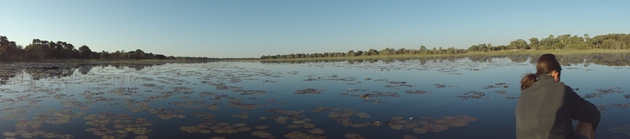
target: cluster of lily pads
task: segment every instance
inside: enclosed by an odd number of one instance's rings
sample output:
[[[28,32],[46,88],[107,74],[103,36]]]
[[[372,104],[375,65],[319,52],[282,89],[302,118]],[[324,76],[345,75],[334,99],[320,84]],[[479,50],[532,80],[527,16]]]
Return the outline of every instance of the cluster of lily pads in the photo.
[[[630,103],[612,103],[610,104],[600,104],[596,105],[597,109],[602,113],[603,113],[607,110],[614,108],[626,109],[630,108]]]
[[[623,89],[622,91],[620,87],[611,87],[607,88],[599,88],[595,89],[597,92],[585,94],[584,97],[585,98],[600,98],[604,95],[618,93],[623,93]],[[626,97],[625,95],[624,97]],[[630,97],[629,95],[628,97]]]
[[[486,94],[482,92],[475,91],[472,91],[464,93],[462,95],[458,95],[457,97],[463,100],[470,99],[489,99],[490,97],[491,96],[486,96]]]
[[[450,85],[438,84],[433,84],[434,87],[439,88],[448,88],[446,87],[451,88],[458,88],[455,86]]]
[[[618,133],[628,135],[626,136],[630,136],[630,125],[622,125],[624,126],[616,127],[612,127],[607,129],[607,131],[614,133]]]
[[[482,88],[485,89],[500,88],[506,88],[510,87],[508,85],[510,84],[506,83],[496,83],[493,85],[488,85]]]
[[[151,121],[144,118],[135,118],[135,121],[132,116],[124,114],[120,114],[106,113],[105,112],[98,114],[91,114],[82,118],[87,121],[85,124],[94,127],[85,129],[85,131],[92,133],[95,135],[105,139],[123,138],[128,136],[135,135],[135,139],[148,139],[148,134],[153,131],[147,127],[153,126],[153,123]]]
[[[325,91],[325,89],[321,90],[316,89],[312,88],[307,88],[305,89],[301,89],[294,92],[293,94],[319,94],[324,91]]]
[[[42,124],[58,124],[69,123],[71,119],[79,118],[85,113],[81,112],[73,112],[68,110],[60,111],[49,110],[45,113],[38,113],[33,117],[29,120],[24,118],[18,120],[15,124],[15,131],[6,131],[2,134],[8,139],[16,139],[17,137],[26,138],[49,138],[70,139],[74,138],[74,135],[54,132],[49,132],[41,130]]]

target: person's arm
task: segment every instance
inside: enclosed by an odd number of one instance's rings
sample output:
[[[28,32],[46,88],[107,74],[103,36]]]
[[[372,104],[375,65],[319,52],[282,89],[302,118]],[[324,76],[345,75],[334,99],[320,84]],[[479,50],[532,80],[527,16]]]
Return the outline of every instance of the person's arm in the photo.
[[[595,135],[593,127],[594,126],[590,123],[580,121],[580,122],[577,123],[577,126],[575,130],[575,133],[578,134],[588,137],[590,139],[595,139]]]
[[[569,107],[571,111],[571,118],[575,120],[579,120],[581,122],[585,122],[591,124],[593,130],[596,130],[600,120],[600,112],[595,105],[587,101],[581,97],[575,92],[574,92],[572,88],[566,85],[565,90],[565,100],[569,106]]]

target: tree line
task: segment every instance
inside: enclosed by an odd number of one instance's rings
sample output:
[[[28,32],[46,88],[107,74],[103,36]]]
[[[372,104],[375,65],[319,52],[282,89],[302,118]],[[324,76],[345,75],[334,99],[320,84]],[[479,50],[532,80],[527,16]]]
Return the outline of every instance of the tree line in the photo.
[[[111,60],[134,59],[156,59],[163,60],[161,59],[180,60],[213,60],[213,58],[201,57],[181,57],[167,56],[160,54],[147,53],[140,49],[136,49],[135,51],[127,51],[121,50],[114,52],[103,51],[99,52],[92,51],[86,44],[76,48],[73,44],[62,41],[56,41],[58,42],[37,39],[33,39],[31,43],[25,47],[18,45],[13,41],[11,41],[5,36],[0,36],[0,61],[33,61],[49,59],[92,59]]]
[[[429,49],[424,45],[417,49],[408,49],[402,48],[398,49],[390,48],[386,48],[379,51],[374,49],[370,49],[366,51],[357,50],[359,51],[350,50],[347,52],[338,52],[316,53],[305,54],[305,53],[279,55],[264,55],[259,58],[262,59],[287,59],[310,58],[321,58],[344,57],[375,56],[406,55],[431,55],[454,54],[458,54],[472,52],[487,52],[494,51],[517,50],[576,50],[599,49],[630,49],[630,34],[613,34],[599,35],[591,38],[587,33],[580,37],[576,35],[565,34],[557,36],[551,35],[546,38],[530,38],[529,42],[523,39],[519,39],[512,41],[507,45],[499,45],[495,46],[490,43],[480,44],[470,46],[468,49],[460,49],[452,47],[444,49],[443,47]]]

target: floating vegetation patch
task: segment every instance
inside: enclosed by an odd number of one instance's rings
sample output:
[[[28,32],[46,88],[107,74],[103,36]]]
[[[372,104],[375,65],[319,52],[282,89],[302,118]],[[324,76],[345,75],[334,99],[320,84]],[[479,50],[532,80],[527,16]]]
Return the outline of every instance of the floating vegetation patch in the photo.
[[[500,95],[505,96],[506,99],[519,99],[520,96],[516,95],[511,95],[506,92],[508,91],[502,90],[496,90],[498,91],[494,91],[494,93]]]
[[[392,81],[388,81],[386,82],[390,85],[385,85],[386,88],[396,89],[400,89],[400,87],[408,87],[410,88],[415,86],[411,85],[408,85],[407,82],[402,82]]]
[[[618,93],[623,93],[623,89],[622,91],[620,87],[611,87],[607,88],[599,88],[595,89],[597,92],[586,94],[585,93],[584,98],[600,98],[604,95]],[[624,97],[626,97],[625,95]],[[629,95],[628,97],[630,97]]]
[[[260,138],[271,139],[275,139],[277,136],[274,135],[265,131],[254,131],[250,133],[252,135]]]
[[[251,128],[247,127],[245,123],[238,123],[232,124],[224,122],[220,122],[222,123],[217,123],[213,125],[211,124],[213,123],[204,123],[196,125],[190,126],[182,126],[181,125],[180,130],[190,133],[194,133],[209,134],[213,133],[220,134],[235,134],[241,132],[247,132],[251,130]]]
[[[370,98],[383,97],[399,97],[401,96],[397,93],[392,92],[388,92],[372,91],[371,93],[357,94],[351,94],[350,96],[362,98],[364,98],[363,102],[372,102],[383,103],[386,101],[382,101],[374,99],[370,99]]]
[[[601,113],[605,113],[603,112],[612,108],[612,106],[608,104],[599,104],[595,106],[597,107],[597,108],[600,112]]]
[[[17,117],[21,117],[26,115],[27,111],[37,108],[40,108],[32,105],[26,105],[24,106],[19,106],[7,108],[0,109],[0,120],[9,120],[13,119]]]
[[[626,125],[618,127],[613,127],[606,130],[613,133],[624,134],[628,136],[630,136],[630,125]]]
[[[120,87],[112,90],[110,90],[110,94],[112,94],[118,96],[130,96],[139,95],[138,90],[140,89],[136,87]]]
[[[418,90],[412,90],[414,91],[410,90],[405,90],[404,92],[408,94],[415,94],[419,95],[428,94],[432,93],[430,91]]]
[[[344,137],[347,139],[366,139],[360,135],[361,134],[353,133],[346,133],[348,134],[344,134]]]
[[[208,107],[208,105],[205,100],[202,100],[198,98],[194,98],[196,99],[184,101],[180,101],[170,102],[171,105],[186,108],[196,109]]]
[[[418,139],[418,138],[408,134],[405,134],[403,137],[403,139]]]
[[[321,90],[316,89],[312,88],[307,88],[305,89],[301,89],[294,92],[293,94],[319,94],[324,91],[325,91],[325,89]]]
[[[269,109],[265,111],[268,113],[272,113],[281,114],[281,116],[275,116],[271,117],[271,119],[280,124],[286,124],[290,119],[290,123],[299,124],[303,124],[311,120],[303,117],[305,117],[303,114],[304,111],[287,110],[277,109]]]
[[[181,115],[184,111],[183,110],[167,108],[156,108],[154,109],[150,109],[149,112],[157,116],[162,119],[167,120],[173,118],[185,118],[185,116]]]
[[[448,88],[446,87],[451,88],[458,88],[455,86],[450,85],[438,84],[434,84],[432,85],[436,88]]]
[[[131,116],[124,114],[101,113],[97,115],[93,114],[83,117],[87,122],[84,124],[89,125],[95,127],[84,130],[102,138],[123,138],[129,136],[134,136],[137,138],[145,138],[146,134],[152,133],[152,129],[147,128],[154,125],[151,121],[144,118],[137,118],[135,119]]]
[[[124,101],[125,105],[124,107],[129,109],[133,112],[148,111],[150,109],[149,104],[148,102],[142,102],[134,100],[131,100],[129,99]]]
[[[245,112],[240,112],[242,113],[238,114],[231,115],[231,117],[244,119],[249,118],[249,113]]]
[[[613,108],[626,109],[630,108],[630,103],[614,103],[610,104],[600,104],[596,105],[597,109],[602,113],[604,113],[604,111],[608,110]]]
[[[356,77],[345,77],[347,78],[338,77],[338,75],[332,75],[325,77],[316,77],[316,76],[312,74],[310,75],[306,75],[307,79],[302,80],[305,81],[337,81],[350,82],[354,82],[356,81]]]
[[[493,85],[488,85],[484,87],[483,88],[483,89],[487,89],[500,88],[506,88],[510,87],[508,85],[510,84],[506,83],[496,83]]]
[[[370,90],[366,89],[353,89],[347,88],[349,89],[344,92],[366,92]]]
[[[238,89],[234,89],[233,92],[240,93],[240,95],[263,95],[269,92],[262,90],[250,90]]]
[[[314,135],[306,133],[299,131],[294,131],[284,135],[285,138],[292,139],[325,139],[326,137],[319,135]]]
[[[471,92],[463,93],[462,95],[458,95],[457,98],[459,98],[463,100],[470,99],[488,99],[491,97],[487,96],[486,95],[486,94],[482,92],[472,91]]]
[[[149,84],[141,84],[142,86],[149,87],[149,88],[161,90],[164,89],[164,85],[159,85],[151,83],[147,83]]]
[[[245,109],[249,110],[259,108],[262,106],[252,103],[248,103],[248,104],[243,102],[243,100],[231,100],[226,104],[229,106],[231,106],[237,108]]]

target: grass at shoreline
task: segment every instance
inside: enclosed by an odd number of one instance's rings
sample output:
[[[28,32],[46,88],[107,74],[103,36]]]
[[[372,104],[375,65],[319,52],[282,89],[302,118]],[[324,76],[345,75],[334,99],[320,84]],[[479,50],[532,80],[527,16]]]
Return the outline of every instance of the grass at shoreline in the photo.
[[[447,54],[425,55],[416,55],[410,54],[394,55],[384,56],[380,55],[374,56],[367,56],[345,57],[335,57],[313,58],[307,58],[285,59],[262,59],[259,61],[288,61],[311,60],[342,60],[365,59],[381,59],[404,58],[421,58],[440,57],[463,56],[468,56],[483,55],[490,56],[499,55],[522,54],[538,54],[551,53],[557,55],[578,54],[601,53],[630,53],[630,49],[591,49],[589,50],[521,50],[517,51],[509,50],[501,51],[479,52],[472,52],[457,54]]]

